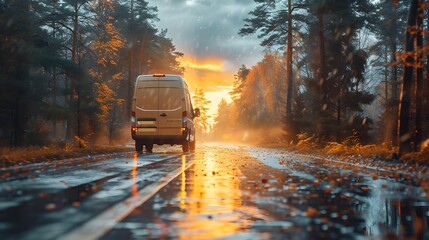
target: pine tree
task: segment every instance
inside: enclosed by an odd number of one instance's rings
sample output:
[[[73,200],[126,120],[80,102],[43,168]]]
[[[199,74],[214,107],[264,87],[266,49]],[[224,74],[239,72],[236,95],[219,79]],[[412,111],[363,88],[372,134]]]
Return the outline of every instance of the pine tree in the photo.
[[[261,45],[266,46],[278,45],[283,46],[285,42],[287,44],[286,53],[286,64],[287,74],[285,77],[285,82],[287,82],[287,88],[285,109],[288,122],[293,118],[292,113],[292,99],[294,90],[293,69],[293,63],[292,59],[293,51],[293,41],[294,21],[298,20],[301,18],[299,14],[294,14],[293,10],[296,6],[292,7],[292,0],[282,1],[265,0],[267,1],[254,0],[258,4],[255,10],[249,13],[253,17],[245,19],[245,24],[238,34],[243,35],[247,35],[259,32],[258,38],[263,38]]]
[[[399,73],[400,67],[397,62],[397,54],[399,46],[403,45],[403,39],[402,35],[405,31],[407,7],[409,1],[397,1],[385,0],[380,2],[376,5],[378,24],[374,25],[374,31],[378,38],[378,42],[370,48],[370,54],[377,57],[373,65],[374,68],[379,68],[383,73],[383,80],[380,84],[381,91],[380,95],[383,102],[384,108],[376,128],[380,131],[379,135],[380,141],[386,142],[397,146],[398,112],[399,90]]]
[[[224,134],[231,133],[232,129],[231,111],[230,107],[224,98],[223,97],[218,105],[218,109],[217,114],[215,118],[215,122],[213,127],[213,131],[215,136],[222,137]]]
[[[46,95],[51,91],[51,74],[54,68],[60,70],[72,79],[80,78],[83,74],[76,65],[62,57],[60,41],[48,32],[45,24],[47,20],[46,14],[40,14],[46,6],[37,1],[13,1],[0,3],[0,20],[2,40],[0,42],[0,62],[1,66],[0,75],[0,110],[3,123],[1,127],[12,133],[9,137],[9,143],[13,146],[21,146],[25,144],[46,144],[49,129],[43,123],[51,118],[51,113]],[[64,111],[57,106],[56,112]]]
[[[197,134],[202,134],[203,136],[209,134],[210,129],[210,125],[209,120],[210,116],[208,114],[208,105],[212,102],[208,100],[207,100],[205,96],[205,93],[203,89],[196,89],[193,96],[192,97],[194,108],[199,108],[200,110],[200,117],[194,119]]]

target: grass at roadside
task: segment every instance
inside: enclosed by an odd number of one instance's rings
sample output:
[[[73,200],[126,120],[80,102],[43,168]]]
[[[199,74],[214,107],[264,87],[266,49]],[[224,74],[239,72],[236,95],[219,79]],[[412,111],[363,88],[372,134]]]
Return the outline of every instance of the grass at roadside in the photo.
[[[408,153],[400,157],[397,155],[398,149],[385,144],[375,145],[377,144],[363,145],[355,143],[352,144],[348,142],[341,143],[333,142],[321,142],[311,137],[301,138],[297,144],[293,145],[279,141],[268,142],[266,141],[262,144],[257,144],[266,147],[281,148],[285,147],[289,150],[305,154],[309,154],[321,156],[333,156],[346,161],[352,161],[356,159],[369,159],[373,161],[391,162],[404,163],[414,165],[429,166],[429,147],[426,147],[423,151]]]
[[[134,148],[127,146],[90,146],[86,148],[81,148],[70,146],[63,147],[57,146],[50,146],[48,147],[36,147],[14,148],[0,148],[0,164],[2,167],[6,166],[23,164],[27,164],[46,161],[52,161],[71,158],[100,154],[106,154],[116,152],[121,152],[132,151]]]

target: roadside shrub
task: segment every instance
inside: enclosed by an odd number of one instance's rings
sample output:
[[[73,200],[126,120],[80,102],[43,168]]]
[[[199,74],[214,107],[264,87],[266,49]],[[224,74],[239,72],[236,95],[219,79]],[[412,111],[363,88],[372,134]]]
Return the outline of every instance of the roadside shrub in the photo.
[[[348,145],[342,143],[334,142],[328,142],[324,150],[327,154],[331,154],[340,155],[350,152]]]
[[[309,137],[307,133],[300,133],[302,134],[297,134],[298,143],[296,144],[296,148],[302,151],[312,152],[313,151],[323,148],[323,146],[321,143],[320,139],[314,135],[310,136]]]

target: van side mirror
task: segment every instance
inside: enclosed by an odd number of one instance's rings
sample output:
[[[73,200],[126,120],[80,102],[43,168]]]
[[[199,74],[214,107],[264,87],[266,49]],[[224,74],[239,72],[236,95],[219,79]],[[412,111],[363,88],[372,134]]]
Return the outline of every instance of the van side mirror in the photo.
[[[195,108],[194,111],[194,117],[200,117],[200,109],[199,108]]]

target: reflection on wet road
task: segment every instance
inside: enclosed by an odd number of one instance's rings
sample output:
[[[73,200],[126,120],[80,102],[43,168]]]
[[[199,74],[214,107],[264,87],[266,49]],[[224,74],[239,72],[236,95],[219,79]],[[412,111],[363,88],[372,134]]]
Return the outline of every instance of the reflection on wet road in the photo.
[[[429,239],[429,198],[427,194],[429,183],[429,176],[418,174],[407,174],[391,168],[367,168],[332,160],[290,153],[283,150],[219,144],[204,144],[196,152],[184,155],[175,147],[155,154],[130,154],[72,163],[67,161],[63,167],[39,169],[33,174],[0,180],[0,235],[3,239],[38,239],[157,239],[161,238],[198,239],[373,239]],[[20,166],[20,172],[30,171]]]
[[[116,203],[121,202],[131,196],[138,197],[139,191],[149,185],[155,183],[165,175],[181,166],[179,151],[174,151],[148,155],[127,154],[117,155],[113,157],[88,159],[86,161],[71,159],[64,163],[64,166],[46,167],[46,171],[39,169],[30,171],[21,166],[21,170],[33,173],[17,178],[13,176],[9,179],[0,179],[0,233],[1,239],[36,239],[53,239],[61,236],[85,222],[91,221],[96,216],[104,212]],[[29,169],[35,166],[28,166]]]
[[[426,179],[402,175],[398,176],[393,173],[358,168],[348,165],[342,165],[309,157],[300,156],[275,150],[221,145],[208,145],[196,152],[193,166],[182,174],[113,228],[101,239],[145,239],[168,238],[191,239],[275,239],[363,239],[376,236],[382,239],[428,239],[428,217],[429,207],[424,190],[421,186]]]

